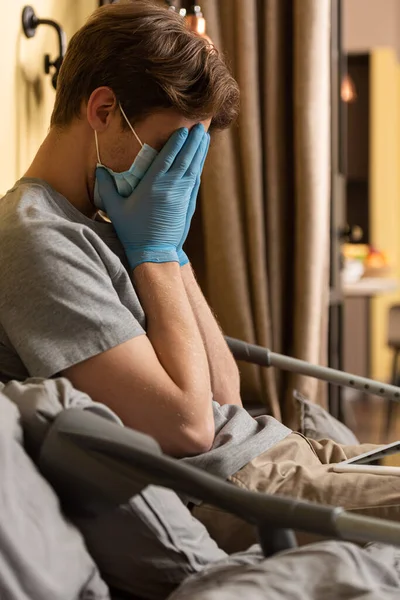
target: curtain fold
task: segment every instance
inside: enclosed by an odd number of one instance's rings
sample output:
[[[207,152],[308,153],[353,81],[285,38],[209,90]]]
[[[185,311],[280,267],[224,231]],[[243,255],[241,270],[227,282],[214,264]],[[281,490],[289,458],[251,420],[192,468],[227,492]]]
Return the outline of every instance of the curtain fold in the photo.
[[[303,0],[294,0],[294,135],[296,219],[295,242],[295,286],[294,295],[296,301],[293,319],[294,329],[293,350],[295,354],[312,362],[326,362],[326,335],[329,294],[328,261],[329,248],[330,142],[330,5],[329,1]],[[318,380],[297,376],[291,384],[311,398],[315,398],[318,388]]]
[[[308,361],[325,362],[328,316],[330,137],[329,75],[330,69],[330,1],[324,0],[202,0],[201,6],[207,21],[207,32],[217,47],[226,54],[241,90],[241,112],[237,123],[230,130],[216,134],[211,145],[202,181],[200,206],[189,239],[189,252],[205,293],[225,333]],[[296,415],[291,395],[294,388],[308,395],[311,400],[324,404],[324,397],[317,392],[317,384],[312,380],[241,364],[243,396],[247,403],[264,403],[273,415],[296,428]]]

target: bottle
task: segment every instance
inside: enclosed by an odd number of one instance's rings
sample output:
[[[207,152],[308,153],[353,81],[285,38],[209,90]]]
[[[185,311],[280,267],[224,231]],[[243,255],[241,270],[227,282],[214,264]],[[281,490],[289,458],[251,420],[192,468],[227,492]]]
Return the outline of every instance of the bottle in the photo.
[[[190,30],[196,33],[200,36],[204,38],[211,44],[212,42],[206,32],[206,21],[202,13],[200,5],[194,4],[186,13],[185,20],[187,25]]]

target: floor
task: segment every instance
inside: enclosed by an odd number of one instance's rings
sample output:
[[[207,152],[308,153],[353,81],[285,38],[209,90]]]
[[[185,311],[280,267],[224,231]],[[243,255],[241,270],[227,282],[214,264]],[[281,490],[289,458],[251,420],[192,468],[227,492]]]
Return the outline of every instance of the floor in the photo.
[[[378,443],[389,443],[400,439],[400,403],[394,413],[389,436],[385,435],[385,427],[387,404],[383,399],[373,396],[360,395],[359,397],[349,400],[345,400],[344,405],[346,423],[354,432],[361,442]],[[400,454],[385,459],[385,464],[400,465]]]

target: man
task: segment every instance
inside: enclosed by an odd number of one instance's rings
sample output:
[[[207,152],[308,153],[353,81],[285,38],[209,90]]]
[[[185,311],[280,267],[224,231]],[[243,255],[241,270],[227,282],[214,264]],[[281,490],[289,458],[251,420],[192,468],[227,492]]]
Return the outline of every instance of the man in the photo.
[[[189,229],[209,140],[208,128],[228,127],[238,112],[238,88],[220,56],[207,42],[188,31],[177,14],[138,0],[133,3],[100,8],[71,40],[59,77],[50,131],[26,174],[0,203],[0,273],[2,289],[0,304],[0,368],[3,380],[63,375],[94,400],[108,405],[126,425],[153,436],[166,452],[248,488],[356,508],[369,508],[377,514],[398,517],[400,488],[397,478],[332,473],[329,464],[366,450],[362,447],[344,448],[330,442],[318,444],[295,434],[269,416],[253,419],[241,406],[238,370],[214,318],[196,282],[183,247]],[[193,510],[227,549],[242,540],[224,512],[216,519],[212,508],[199,506]],[[113,224],[99,220],[98,207],[107,213]]]

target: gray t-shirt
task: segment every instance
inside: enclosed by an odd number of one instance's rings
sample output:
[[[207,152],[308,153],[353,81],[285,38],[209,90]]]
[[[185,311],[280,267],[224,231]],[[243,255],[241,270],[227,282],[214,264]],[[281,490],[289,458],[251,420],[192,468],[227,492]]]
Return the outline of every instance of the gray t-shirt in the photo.
[[[11,379],[23,380],[29,376],[52,377],[69,367],[118,345],[138,335],[145,335],[145,316],[129,275],[124,251],[111,224],[93,220],[80,213],[71,203],[42,180],[23,178],[0,201],[0,380],[7,381]],[[187,459],[192,464],[225,478],[236,472],[251,460],[287,436],[291,431],[270,416],[264,416],[254,419],[244,409],[231,405],[220,406],[213,402],[216,434],[212,450],[205,454]]]

